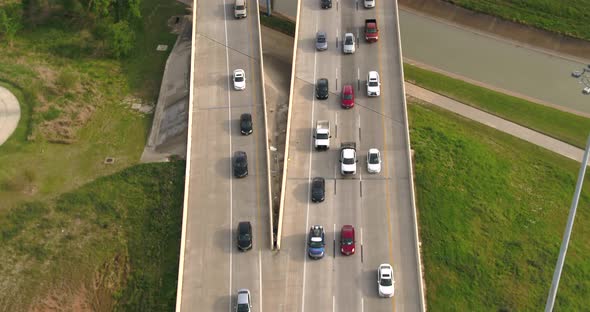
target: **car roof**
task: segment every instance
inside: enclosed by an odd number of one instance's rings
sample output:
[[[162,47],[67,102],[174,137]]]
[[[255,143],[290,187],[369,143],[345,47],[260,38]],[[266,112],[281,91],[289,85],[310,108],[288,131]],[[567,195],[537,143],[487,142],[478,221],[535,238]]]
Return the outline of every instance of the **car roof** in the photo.
[[[243,222],[239,222],[238,226],[238,230],[241,232],[248,231],[251,229],[251,225],[249,221],[241,221]]]
[[[246,158],[247,156],[246,152],[242,151],[236,151],[234,154],[235,157],[238,158]]]
[[[353,33],[345,33],[345,37],[350,36],[354,37]]]
[[[355,151],[352,149],[344,149],[342,152],[344,158],[353,158],[355,155]]]
[[[343,225],[341,231],[341,236],[347,238],[353,238],[354,234],[354,227],[351,225]]]
[[[317,34],[317,36],[321,36],[326,37],[326,32],[322,31],[318,31]]]
[[[240,304],[245,304],[249,303],[249,299],[248,296],[250,292],[248,289],[239,289],[238,292],[237,303]]]
[[[319,78],[317,81],[318,84],[326,84],[328,83],[328,79],[326,78]]]
[[[343,92],[346,93],[353,93],[353,89],[352,85],[344,85],[343,88]]]
[[[234,74],[239,74],[237,73],[241,74],[244,74],[244,70],[242,69],[236,69],[235,71],[234,69]]]
[[[243,113],[240,118],[242,119],[246,119],[251,120],[252,118],[251,114],[249,113]]]
[[[371,71],[368,73],[369,79],[377,79],[378,77],[379,76],[377,71]]]
[[[379,152],[379,150],[375,148],[370,148],[368,152],[368,153],[373,154],[378,154]]]
[[[324,182],[325,180],[324,178],[320,177],[316,177],[311,181],[316,182]]]

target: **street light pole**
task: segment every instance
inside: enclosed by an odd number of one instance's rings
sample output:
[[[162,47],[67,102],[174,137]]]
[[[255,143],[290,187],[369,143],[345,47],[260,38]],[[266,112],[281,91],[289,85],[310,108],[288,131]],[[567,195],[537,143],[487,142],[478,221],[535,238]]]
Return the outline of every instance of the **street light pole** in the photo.
[[[590,151],[590,137],[589,135],[579,174],[575,191],[568,218],[558,259],[555,270],[551,287],[546,303],[545,312],[552,312],[554,305],[557,291],[563,267],[566,253],[568,247],[574,220],[582,188],[583,181],[588,163]]]

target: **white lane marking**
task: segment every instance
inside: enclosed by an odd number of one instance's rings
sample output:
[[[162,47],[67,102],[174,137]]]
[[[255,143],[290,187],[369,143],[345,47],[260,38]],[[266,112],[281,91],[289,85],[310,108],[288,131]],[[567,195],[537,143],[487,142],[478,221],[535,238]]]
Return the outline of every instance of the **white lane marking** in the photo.
[[[233,210],[233,197],[232,162],[232,134],[231,123],[232,125],[231,108],[230,80],[229,57],[228,39],[227,30],[227,18],[226,5],[225,0],[223,0],[224,8],[224,23],[225,41],[226,63],[227,80],[228,108],[229,136],[229,143],[230,164],[229,168],[230,178],[230,186],[229,190],[230,204],[230,211],[229,224],[230,228],[229,233],[229,246],[230,250],[229,257],[229,294],[230,298],[229,303],[229,311],[232,312],[232,289],[233,253],[232,234]]]
[[[360,227],[360,242],[362,246],[363,244],[363,229],[364,228]]]
[[[361,312],[365,311],[364,310],[364,297],[361,297]]]
[[[306,214],[306,220],[305,233],[306,233],[304,245],[304,261],[303,270],[302,293],[302,300],[301,311],[304,312],[305,310],[305,290],[306,274],[307,252],[307,239],[309,224],[310,193],[311,176],[312,158],[313,153],[311,152],[313,147],[313,140],[310,140],[310,148],[308,168],[308,188]],[[310,129],[313,129],[314,112],[315,100],[315,95],[316,94],[312,93],[312,99],[310,124]],[[313,81],[316,81],[317,57],[317,50],[314,50],[314,62],[313,77]]]
[[[262,299],[263,295],[262,290],[262,276],[261,257],[261,249],[259,249],[259,272],[259,307],[258,311],[262,312],[263,310]]]
[[[332,311],[335,312],[335,296],[333,296],[332,305]]]
[[[336,28],[336,38],[338,41],[339,37],[339,30],[340,29]]]
[[[361,81],[360,80],[360,67],[357,67],[357,80]]]
[[[335,89],[337,92],[338,88],[338,68],[336,65],[335,70],[335,78],[336,84]]]

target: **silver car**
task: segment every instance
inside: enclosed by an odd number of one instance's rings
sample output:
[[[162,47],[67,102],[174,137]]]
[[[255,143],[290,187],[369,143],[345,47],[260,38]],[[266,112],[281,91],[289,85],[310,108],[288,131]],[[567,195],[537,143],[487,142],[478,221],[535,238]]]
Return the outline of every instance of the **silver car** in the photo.
[[[327,50],[328,47],[327,36],[325,32],[319,31],[321,32],[317,32],[316,37],[316,50],[320,51]]]
[[[237,303],[235,307],[235,311],[238,312],[251,312],[252,305],[251,300],[250,291],[247,289],[239,289],[238,292],[237,299]]]
[[[344,35],[343,44],[343,53],[346,54],[353,54],[355,51],[355,38],[353,34],[351,33],[347,33]]]

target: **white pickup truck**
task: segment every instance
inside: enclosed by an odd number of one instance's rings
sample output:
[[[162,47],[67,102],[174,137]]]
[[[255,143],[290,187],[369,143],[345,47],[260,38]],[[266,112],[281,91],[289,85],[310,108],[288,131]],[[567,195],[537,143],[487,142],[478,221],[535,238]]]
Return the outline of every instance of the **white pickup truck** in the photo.
[[[328,120],[318,120],[315,127],[313,136],[314,140],[314,145],[315,149],[320,150],[325,150],[329,149],[330,143],[330,124]]]

